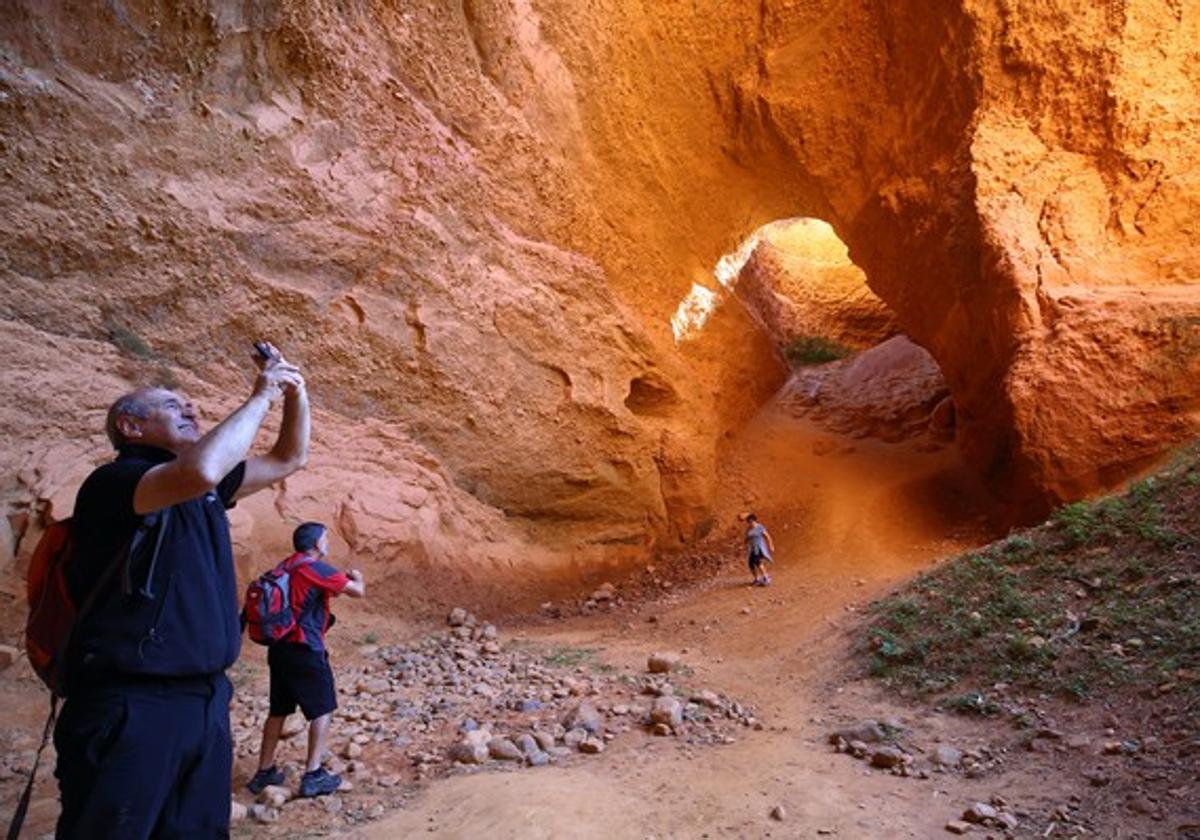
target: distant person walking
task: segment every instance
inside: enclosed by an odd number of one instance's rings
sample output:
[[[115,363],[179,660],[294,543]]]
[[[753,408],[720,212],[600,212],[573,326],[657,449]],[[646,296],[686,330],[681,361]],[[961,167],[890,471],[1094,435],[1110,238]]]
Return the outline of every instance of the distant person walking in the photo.
[[[748,554],[748,564],[753,577],[752,586],[768,586],[772,580],[765,570],[764,563],[773,563],[773,553],[775,549],[772,538],[767,530],[758,520],[756,514],[750,512],[745,518],[747,525],[745,536],[745,542]]]
[[[189,400],[167,389],[144,388],[122,396],[108,410],[106,430],[118,456],[88,475],[77,495],[73,521],[75,547],[67,578],[76,604],[93,597],[94,607],[74,629],[67,655],[67,698],[54,733],[61,803],[56,838],[229,837],[232,755],[229,708],[232,689],[224,671],[237,659],[240,644],[235,573],[227,509],[245,496],[281,480],[304,465],[309,446],[310,412],[303,377],[267,344],[251,396],[205,435]],[[283,402],[280,436],[268,454],[247,458],[247,453],[272,405]],[[146,543],[159,545],[154,554],[130,549],[136,531],[155,523]]]
[[[327,529],[321,523],[307,522],[298,527],[293,534],[294,553],[281,564],[289,574],[289,600],[297,622],[292,630],[268,648],[270,683],[269,715],[264,724],[258,770],[246,786],[255,795],[269,785],[279,785],[285,781],[284,773],[275,766],[275,754],[286,718],[299,707],[309,724],[307,760],[299,791],[300,797],[313,797],[334,793],[339,787],[342,779],[321,767],[332,713],[337,707],[335,683],[324,642],[325,633],[331,625],[330,598],[343,593],[356,598],[365,597],[363,573],[353,569],[343,573],[327,563],[329,547]]]

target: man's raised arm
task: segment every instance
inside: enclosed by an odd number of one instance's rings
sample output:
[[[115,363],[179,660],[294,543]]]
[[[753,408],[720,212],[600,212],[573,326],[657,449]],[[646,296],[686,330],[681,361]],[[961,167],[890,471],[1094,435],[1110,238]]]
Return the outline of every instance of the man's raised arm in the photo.
[[[245,457],[270,407],[284,392],[303,389],[303,380],[295,366],[280,363],[262,369],[256,380],[253,393],[243,404],[213,429],[177,454],[175,459],[149,469],[138,482],[133,499],[135,513],[144,514],[200,496],[215,486]],[[169,400],[170,406],[152,408],[169,423],[178,419],[195,424],[190,404],[182,407]],[[123,423],[132,421],[122,417]]]
[[[271,450],[267,454],[249,459],[241,485],[235,496],[240,499],[279,481],[302,468],[305,464],[308,456],[311,426],[309,399],[302,378],[298,384],[289,384],[284,391],[284,410],[279,436]]]

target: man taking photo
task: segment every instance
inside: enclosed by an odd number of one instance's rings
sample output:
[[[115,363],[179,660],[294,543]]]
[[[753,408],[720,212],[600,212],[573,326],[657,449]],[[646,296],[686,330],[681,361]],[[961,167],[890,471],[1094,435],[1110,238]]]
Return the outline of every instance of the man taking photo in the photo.
[[[103,579],[92,608],[74,630],[67,658],[67,698],[54,732],[62,810],[55,835],[60,838],[220,837],[229,833],[232,750],[229,719],[231,685],[223,673],[238,657],[241,636],[236,580],[226,508],[302,468],[307,458],[310,432],[309,403],[300,371],[265,344],[251,396],[212,430],[202,435],[193,406],[184,396],[161,388],[146,388],[124,395],[109,408],[105,428],[118,456],[90,474],[76,497],[73,539],[76,549],[67,576],[75,603],[83,603]],[[271,406],[283,400],[283,418],[278,438],[268,454],[247,459],[247,454]],[[157,523],[138,552],[124,560],[134,534],[149,516]],[[118,561],[125,566],[114,574],[104,574]]]

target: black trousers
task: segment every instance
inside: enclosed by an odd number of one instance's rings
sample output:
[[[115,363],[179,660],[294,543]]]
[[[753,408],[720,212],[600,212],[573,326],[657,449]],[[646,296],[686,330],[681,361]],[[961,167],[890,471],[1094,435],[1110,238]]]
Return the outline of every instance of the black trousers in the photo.
[[[55,774],[59,782],[62,808],[55,837],[61,840],[85,838],[225,838],[229,836],[232,757],[229,710],[232,688],[224,674],[192,679],[118,681],[73,692],[66,701],[53,734],[58,757]]]

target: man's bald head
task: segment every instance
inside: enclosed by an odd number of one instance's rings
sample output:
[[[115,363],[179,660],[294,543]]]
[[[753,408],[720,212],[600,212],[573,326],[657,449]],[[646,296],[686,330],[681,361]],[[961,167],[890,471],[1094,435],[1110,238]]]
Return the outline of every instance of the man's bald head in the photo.
[[[133,442],[142,442],[176,451],[198,438],[199,432],[192,406],[186,399],[167,389],[151,387],[138,389],[119,398],[110,406],[106,418],[105,430],[114,448]]]

